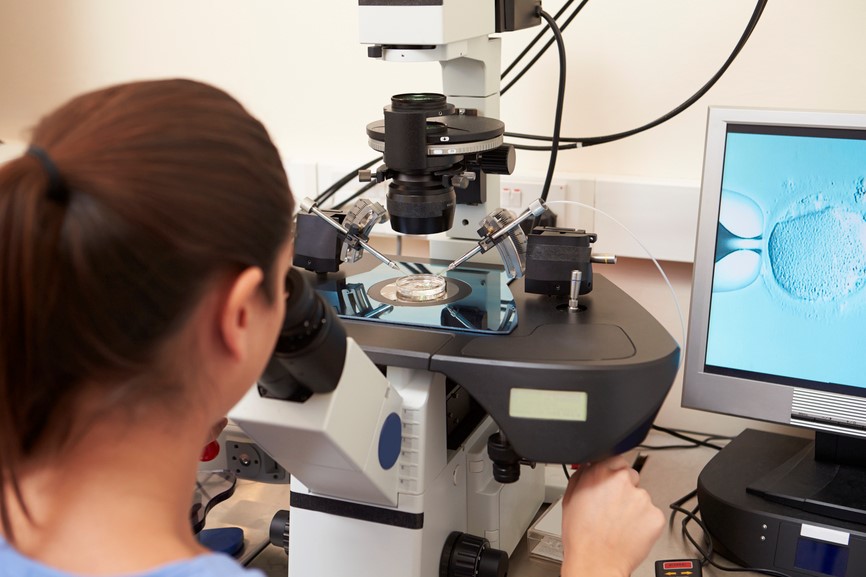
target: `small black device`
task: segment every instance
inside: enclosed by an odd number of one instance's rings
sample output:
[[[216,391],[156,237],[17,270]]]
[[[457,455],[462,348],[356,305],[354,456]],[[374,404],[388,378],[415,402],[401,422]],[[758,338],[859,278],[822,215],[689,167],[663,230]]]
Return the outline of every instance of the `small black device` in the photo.
[[[525,277],[525,289],[527,293],[563,296],[568,296],[570,292],[571,271],[578,269],[581,273],[581,277],[579,294],[586,294],[592,291],[592,277],[591,246],[597,239],[597,234],[569,228],[535,227],[528,237],[527,262]]]
[[[496,5],[496,33],[519,30],[535,26],[541,24],[541,18],[538,11],[542,5],[541,0],[497,0]]]
[[[322,273],[337,272],[342,261],[341,254],[343,239],[337,230],[321,220],[316,214],[298,213],[296,223],[295,247],[293,261],[294,266],[300,267],[315,273]],[[330,217],[341,224],[347,215],[338,211],[322,210]]]

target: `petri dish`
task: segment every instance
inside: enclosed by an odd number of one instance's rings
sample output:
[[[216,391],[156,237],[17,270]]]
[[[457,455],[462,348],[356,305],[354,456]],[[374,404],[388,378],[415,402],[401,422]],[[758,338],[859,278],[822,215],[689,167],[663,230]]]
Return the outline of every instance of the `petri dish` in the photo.
[[[446,296],[446,279],[438,275],[428,274],[417,274],[401,277],[396,280],[396,295],[399,300],[410,302],[420,302],[431,301],[441,299]]]

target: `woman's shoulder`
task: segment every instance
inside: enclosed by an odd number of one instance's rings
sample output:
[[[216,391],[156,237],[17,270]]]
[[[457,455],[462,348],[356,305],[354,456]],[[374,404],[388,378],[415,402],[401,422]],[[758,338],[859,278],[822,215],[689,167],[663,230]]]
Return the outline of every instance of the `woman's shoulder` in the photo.
[[[233,559],[225,555],[216,553],[202,555],[188,560],[178,561],[147,572],[117,577],[265,577],[259,570],[249,570],[244,568]],[[0,577],[80,577],[75,575],[60,571],[41,564],[22,555],[0,537]]]
[[[146,577],[264,577],[264,574],[257,570],[246,569],[237,563],[234,559],[222,554],[209,554],[200,556],[190,560],[173,564],[155,572],[146,574]]]

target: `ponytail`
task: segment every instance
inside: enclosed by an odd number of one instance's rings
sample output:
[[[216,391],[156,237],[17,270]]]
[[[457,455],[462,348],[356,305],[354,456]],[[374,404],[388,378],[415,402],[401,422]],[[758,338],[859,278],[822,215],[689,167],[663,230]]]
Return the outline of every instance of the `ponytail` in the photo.
[[[12,538],[13,534],[9,514],[7,486],[27,515],[18,483],[18,470],[24,454],[23,438],[27,433],[27,414],[19,409],[31,405],[28,397],[37,387],[41,368],[38,343],[44,341],[51,310],[51,303],[56,297],[56,265],[57,240],[62,223],[63,206],[49,199],[49,193],[55,185],[37,157],[29,154],[0,166],[0,280],[0,406],[0,521],[4,534]]]

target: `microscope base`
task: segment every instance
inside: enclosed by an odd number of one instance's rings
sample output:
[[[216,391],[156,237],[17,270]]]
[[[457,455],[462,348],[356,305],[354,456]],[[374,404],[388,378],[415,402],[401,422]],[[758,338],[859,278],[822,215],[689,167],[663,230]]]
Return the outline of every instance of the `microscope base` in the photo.
[[[486,456],[486,438],[498,429],[488,417],[462,448],[454,452],[444,467],[422,495],[400,495],[400,505],[395,509],[372,506],[313,495],[299,480],[292,478],[289,575],[296,577],[327,575],[353,575],[360,577],[439,577],[439,564],[444,544],[452,531],[466,532],[489,540],[491,548],[513,551],[541,504],[544,493],[544,467],[523,468],[520,481],[504,486],[492,480],[491,464]]]

